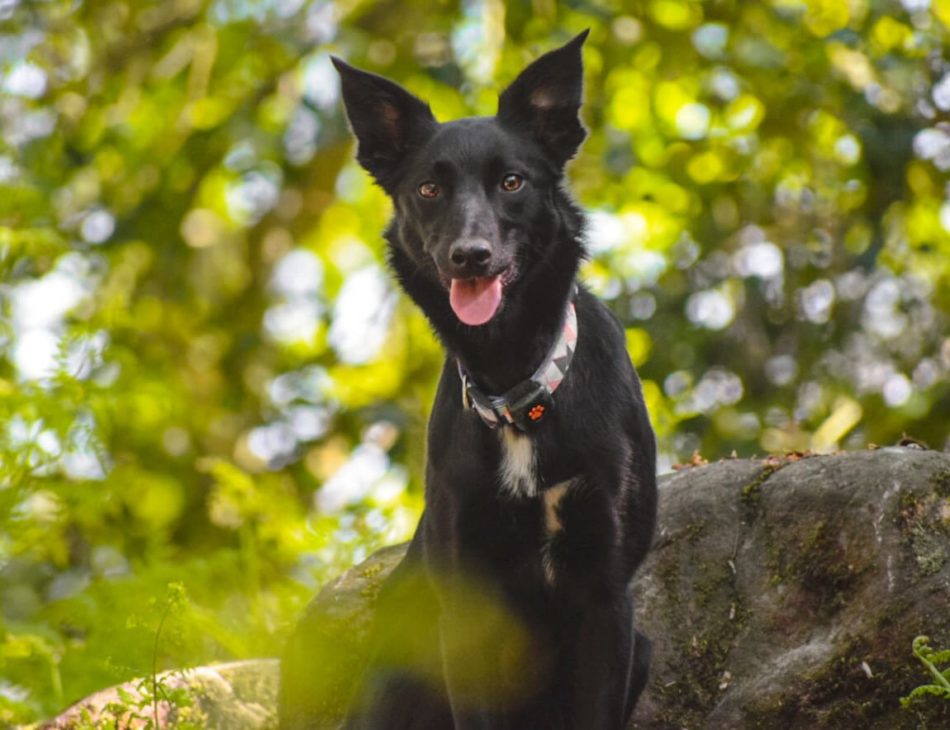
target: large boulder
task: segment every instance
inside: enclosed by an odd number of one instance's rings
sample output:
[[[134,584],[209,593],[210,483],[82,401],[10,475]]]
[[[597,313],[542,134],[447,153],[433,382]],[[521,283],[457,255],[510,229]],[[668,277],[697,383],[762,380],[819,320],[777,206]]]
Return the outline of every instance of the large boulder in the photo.
[[[636,711],[633,728],[884,728],[950,727],[950,702],[931,698],[902,711],[898,699],[929,678],[911,652],[913,637],[926,633],[945,645],[950,641],[950,454],[899,447],[842,455],[757,461],[733,460],[682,471],[662,481],[658,538],[635,586],[640,628],[653,639],[655,652],[649,689]]]
[[[930,680],[910,650],[915,635],[928,634],[941,646],[950,645],[950,454],[913,448],[896,447],[834,456],[794,455],[763,460],[730,460],[687,468],[661,478],[659,527],[655,546],[634,584],[638,627],[653,639],[654,651],[650,684],[633,717],[630,728],[887,728],[950,727],[950,702],[929,696],[902,709],[898,698]],[[402,556],[404,546],[384,549],[324,588],[309,607],[287,655],[293,664],[310,668],[287,679],[282,689],[298,701],[305,696],[313,714],[323,718],[322,727],[337,728],[353,677],[363,660],[372,607],[383,579]],[[260,698],[243,695],[239,702],[268,709],[252,727],[273,727],[275,665],[261,663]],[[235,702],[227,692],[220,693],[222,703]]]

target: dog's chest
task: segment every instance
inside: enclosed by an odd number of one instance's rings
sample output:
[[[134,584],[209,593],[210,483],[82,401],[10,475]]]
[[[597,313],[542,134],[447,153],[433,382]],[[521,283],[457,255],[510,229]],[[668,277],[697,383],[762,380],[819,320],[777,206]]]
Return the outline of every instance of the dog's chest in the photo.
[[[529,498],[538,496],[538,468],[536,448],[531,438],[511,428],[503,428],[499,430],[501,445],[501,462],[499,470],[499,476],[503,490],[511,496]]]
[[[545,581],[550,587],[557,582],[558,562],[555,558],[553,546],[564,530],[561,511],[563,499],[577,481],[572,479],[561,482],[542,490],[539,484],[539,458],[535,444],[530,438],[512,429],[505,428],[500,431],[502,458],[499,472],[502,488],[509,496],[524,499],[539,499],[542,515],[539,559]]]

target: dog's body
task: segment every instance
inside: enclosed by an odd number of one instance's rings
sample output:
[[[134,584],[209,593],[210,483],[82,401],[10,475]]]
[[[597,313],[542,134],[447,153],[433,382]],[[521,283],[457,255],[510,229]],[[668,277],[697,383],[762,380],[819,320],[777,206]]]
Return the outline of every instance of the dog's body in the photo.
[[[656,504],[654,440],[637,377],[626,353],[624,331],[610,312],[575,281],[583,255],[581,214],[562,189],[563,168],[585,136],[577,116],[582,93],[580,48],[586,33],[529,66],[501,97],[498,116],[437,124],[426,106],[393,83],[338,62],[348,114],[360,144],[358,158],[394,200],[395,216],[387,232],[391,264],[402,287],[426,314],[448,353],[429,423],[425,512],[404,561],[390,581],[390,598],[428,616],[405,630],[426,632],[442,658],[438,679],[418,677],[398,662],[378,659],[349,719],[350,727],[425,730],[482,728],[612,730],[623,727],[645,682],[650,644],[634,632],[629,582],[652,540]],[[571,301],[576,307],[577,342],[570,368],[551,399],[544,399],[537,425],[523,420],[491,428],[463,400],[463,373],[483,393],[504,393],[530,379],[562,336]],[[515,625],[523,641],[479,633],[465,586],[479,586]],[[376,656],[394,656],[383,646],[400,632],[397,619],[381,619]],[[293,709],[294,699],[283,693],[282,719],[288,727],[308,727],[306,715]],[[419,567],[431,580],[425,587],[401,588],[398,577]]]

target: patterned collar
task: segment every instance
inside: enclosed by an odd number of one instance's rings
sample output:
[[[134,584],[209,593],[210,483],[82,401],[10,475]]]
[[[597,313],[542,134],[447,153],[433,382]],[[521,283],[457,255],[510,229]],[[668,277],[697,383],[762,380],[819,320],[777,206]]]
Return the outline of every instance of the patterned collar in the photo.
[[[559,386],[568,372],[576,347],[578,332],[575,304],[573,295],[566,309],[561,335],[530,379],[521,382],[500,396],[486,395],[475,383],[457,360],[458,368],[462,383],[462,400],[464,408],[473,408],[487,427],[494,429],[506,423],[526,432],[532,430],[541,422],[554,406],[553,393]]]

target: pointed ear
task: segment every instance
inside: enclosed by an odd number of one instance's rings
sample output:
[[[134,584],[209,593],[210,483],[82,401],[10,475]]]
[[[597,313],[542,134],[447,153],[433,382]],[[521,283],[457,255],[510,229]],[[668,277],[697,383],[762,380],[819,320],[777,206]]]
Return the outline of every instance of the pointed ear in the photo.
[[[527,67],[500,96],[497,117],[503,124],[529,132],[541,145],[558,166],[562,167],[575,153],[587,134],[578,116],[582,98],[583,74],[581,48],[589,32],[585,30],[564,46],[542,56]]]
[[[429,106],[397,84],[383,77],[353,67],[336,57],[330,57],[340,76],[342,95],[347,115],[358,142],[357,160],[387,192],[391,192],[401,164],[409,151],[423,142],[432,134],[438,124],[432,114]]]

